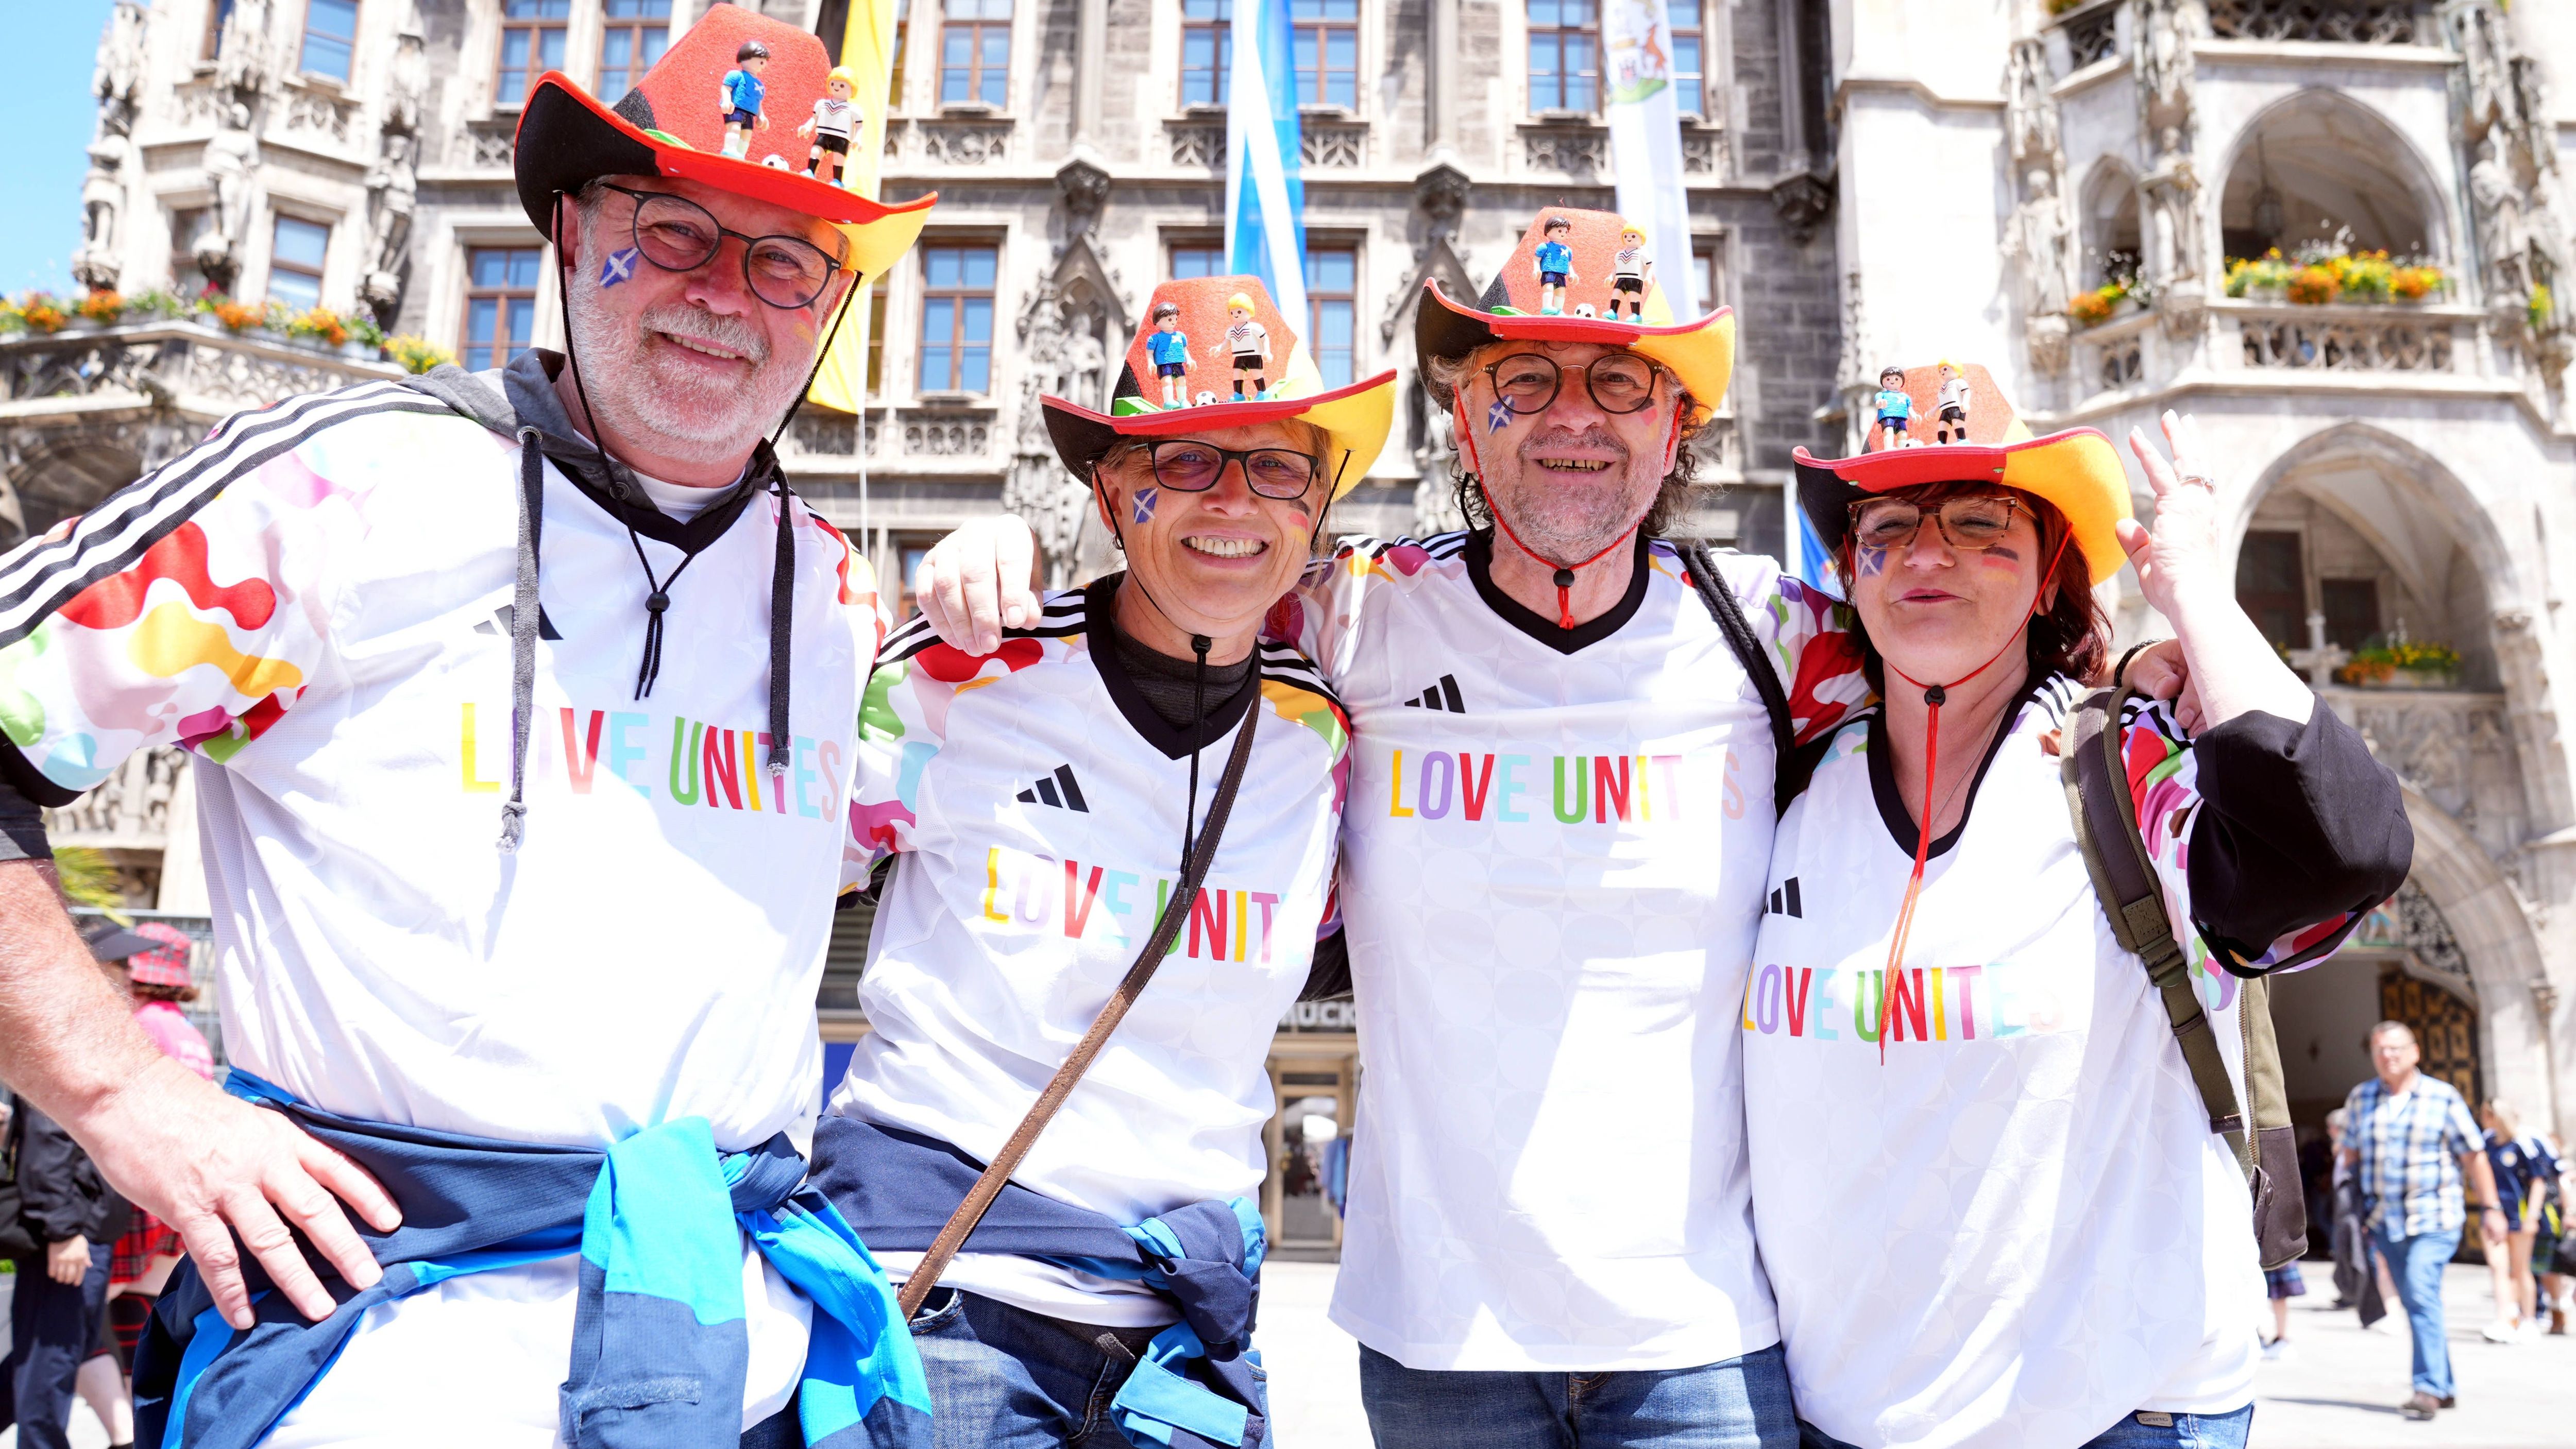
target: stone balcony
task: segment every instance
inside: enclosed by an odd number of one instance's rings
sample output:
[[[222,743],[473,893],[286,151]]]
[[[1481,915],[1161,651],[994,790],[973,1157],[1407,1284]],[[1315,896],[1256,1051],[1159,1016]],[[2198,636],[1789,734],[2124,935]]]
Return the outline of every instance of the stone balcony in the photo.
[[[2491,315],[2468,306],[2395,303],[2306,305],[2218,298],[2187,310],[2132,309],[2072,335],[2070,396],[2085,410],[2155,393],[2177,382],[2347,391],[2479,394],[2523,391],[2529,379],[2510,337],[2501,345],[2490,335]]]

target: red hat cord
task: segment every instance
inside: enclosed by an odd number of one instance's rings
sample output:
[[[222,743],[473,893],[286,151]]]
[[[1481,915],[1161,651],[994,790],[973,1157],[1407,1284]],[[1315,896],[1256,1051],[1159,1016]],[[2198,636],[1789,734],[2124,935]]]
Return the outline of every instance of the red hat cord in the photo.
[[[1917,840],[1907,887],[1893,931],[1881,995],[1877,1039],[1882,1066],[1885,1060],[1893,1007],[1901,1004],[1906,992],[1901,965],[1923,883],[1937,799],[1934,793],[1938,755],[1938,719],[1948,689],[1957,687],[1987,670],[2011,648],[2018,631],[1981,664],[1948,684],[1926,685],[1886,660],[1886,667],[1907,683],[1923,691],[1928,710],[1924,793]],[[2041,575],[2028,617],[2035,618],[2072,533],[2065,532]],[[1851,544],[1847,537],[1845,546],[1847,566]]]

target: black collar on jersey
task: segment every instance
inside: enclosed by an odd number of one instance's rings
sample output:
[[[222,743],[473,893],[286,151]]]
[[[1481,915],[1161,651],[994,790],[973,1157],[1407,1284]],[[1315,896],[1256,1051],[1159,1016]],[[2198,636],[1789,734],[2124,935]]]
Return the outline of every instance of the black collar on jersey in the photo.
[[[1641,531],[1634,539],[1630,585],[1621,599],[1602,615],[1570,630],[1525,606],[1494,583],[1491,576],[1494,534],[1489,529],[1470,533],[1465,549],[1468,572],[1478,594],[1497,615],[1522,633],[1568,656],[1615,634],[1633,618],[1644,600],[1649,578],[1651,540]]]
[[[1885,829],[1910,860],[1915,850],[1919,832],[1918,824],[1907,811],[1895,781],[1885,719],[1884,704],[1872,708],[1868,720],[1867,761],[1873,797]],[[1944,854],[1957,843],[1970,819],[1983,781],[2024,710],[2051,681],[2052,676],[2037,676],[2030,680],[1999,717],[1999,723],[1969,784],[1967,799],[1958,824],[1929,844],[1927,858]]]
[[[1254,643],[1252,669],[1232,697],[1218,702],[1192,730],[1171,725],[1155,710],[1120,662],[1115,642],[1114,608],[1117,590],[1124,572],[1098,578],[1084,590],[1084,631],[1090,640],[1088,651],[1114,704],[1137,734],[1171,759],[1182,759],[1221,741],[1233,730],[1258,694],[1261,675],[1258,640]]]

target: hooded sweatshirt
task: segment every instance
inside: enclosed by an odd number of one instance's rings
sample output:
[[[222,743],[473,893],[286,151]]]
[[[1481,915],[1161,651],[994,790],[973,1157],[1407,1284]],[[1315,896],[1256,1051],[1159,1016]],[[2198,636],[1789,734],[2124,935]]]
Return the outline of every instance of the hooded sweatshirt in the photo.
[[[41,804],[68,803],[137,750],[174,742],[194,752],[228,1057],[304,1101],[347,1116],[489,1137],[602,1148],[642,1128],[692,1115],[707,1117],[722,1151],[810,1133],[821,1069],[812,1006],[843,871],[856,706],[883,631],[872,574],[834,529],[779,488],[776,458],[761,445],[740,491],[682,523],[651,508],[639,484],[575,435],[548,381],[562,359],[530,352],[501,372],[369,383],[232,417],[197,448],[0,563],[0,774]],[[790,669],[771,669],[782,496],[789,511]],[[524,671],[513,663],[519,565],[533,552],[539,609]],[[498,849],[516,766],[523,811],[515,850]],[[655,592],[665,597],[657,670],[646,657]],[[528,697],[524,755],[513,740],[514,694]],[[783,673],[789,727],[770,726]],[[522,528],[526,481],[542,507]],[[523,474],[523,437],[542,457]]]

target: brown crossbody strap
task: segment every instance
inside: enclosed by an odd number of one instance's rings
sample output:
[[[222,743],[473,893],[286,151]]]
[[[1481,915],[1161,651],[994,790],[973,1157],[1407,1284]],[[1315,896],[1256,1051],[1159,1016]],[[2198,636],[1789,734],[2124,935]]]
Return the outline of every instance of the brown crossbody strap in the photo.
[[[1263,703],[1256,687],[1221,777],[1206,820],[1184,866],[1183,877],[1160,916],[1151,937],[1093,1023],[943,1227],[905,1282],[899,1300],[904,1317],[912,1318],[1031,1147],[1071,1093],[1164,960],[1205,880],[1246,769]]]

